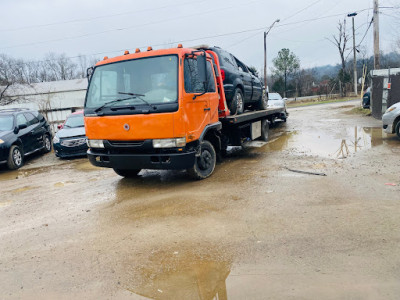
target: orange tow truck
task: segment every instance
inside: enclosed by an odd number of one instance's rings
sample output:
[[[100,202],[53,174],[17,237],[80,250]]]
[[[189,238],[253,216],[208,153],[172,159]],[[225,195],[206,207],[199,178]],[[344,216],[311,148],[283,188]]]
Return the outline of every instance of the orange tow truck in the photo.
[[[106,57],[92,68],[88,69],[89,84],[85,101],[84,116],[87,141],[89,148],[87,153],[91,163],[96,166],[113,168],[116,173],[125,177],[135,176],[143,169],[186,169],[194,179],[203,179],[209,177],[213,172],[216,165],[217,157],[225,152],[228,146],[240,146],[249,141],[257,139],[267,141],[268,137],[269,121],[282,112],[281,108],[245,112],[239,115],[230,115],[227,107],[218,57],[216,53],[210,50],[202,50],[186,48],[179,44],[177,48],[154,50],[149,46],[146,52],[138,49],[133,54],[126,50],[124,55],[111,58]]]

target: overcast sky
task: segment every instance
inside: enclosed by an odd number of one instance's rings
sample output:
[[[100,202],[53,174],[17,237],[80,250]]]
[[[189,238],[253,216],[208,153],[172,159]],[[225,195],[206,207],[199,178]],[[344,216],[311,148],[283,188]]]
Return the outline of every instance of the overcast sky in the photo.
[[[0,40],[0,53],[27,60],[40,60],[48,52],[65,53],[69,58],[82,54],[101,58],[106,55],[111,57],[122,54],[125,49],[133,50],[137,47],[144,48],[148,46],[155,48],[173,47],[180,41],[185,46],[204,44],[219,46],[228,50],[247,64],[261,70],[263,65],[263,33],[277,18],[281,20],[270,32],[267,39],[268,68],[272,67],[272,60],[281,48],[288,48],[299,57],[302,67],[310,67],[339,63],[339,54],[334,45],[326,39],[337,33],[337,22],[345,18],[348,13],[359,12],[355,19],[356,27],[356,45],[360,42],[367,29],[372,17],[373,0],[282,0],[278,1],[258,0],[241,1],[237,0],[224,1],[212,0],[181,0],[169,1],[153,0],[149,1],[127,0],[0,0],[1,17]],[[380,18],[380,46],[382,51],[389,52],[395,49],[395,40],[399,37],[398,30],[400,23],[399,9],[382,8]],[[369,56],[373,53],[372,25],[361,46]],[[379,6],[384,7],[400,6],[400,0],[379,0]],[[351,33],[351,19],[346,17],[349,33]],[[348,47],[352,47],[351,39]]]

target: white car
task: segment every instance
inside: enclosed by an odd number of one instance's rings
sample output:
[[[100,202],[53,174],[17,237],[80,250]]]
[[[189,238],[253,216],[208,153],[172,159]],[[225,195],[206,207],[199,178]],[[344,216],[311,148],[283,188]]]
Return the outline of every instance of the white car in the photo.
[[[281,114],[279,118],[285,122],[289,114],[288,113],[286,107],[286,102],[287,98],[282,98],[280,94],[278,93],[268,93],[268,108],[284,108],[284,112]]]
[[[388,108],[382,117],[383,127],[384,131],[387,133],[391,134],[396,133],[399,138],[400,138],[400,102],[396,103]]]

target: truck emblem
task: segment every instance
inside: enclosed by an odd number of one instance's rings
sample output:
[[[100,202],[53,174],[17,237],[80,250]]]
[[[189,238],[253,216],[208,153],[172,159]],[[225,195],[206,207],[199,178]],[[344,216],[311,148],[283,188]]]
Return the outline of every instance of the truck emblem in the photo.
[[[125,123],[127,124],[123,124],[125,125],[123,126],[126,131],[129,131],[130,127],[129,124]]]

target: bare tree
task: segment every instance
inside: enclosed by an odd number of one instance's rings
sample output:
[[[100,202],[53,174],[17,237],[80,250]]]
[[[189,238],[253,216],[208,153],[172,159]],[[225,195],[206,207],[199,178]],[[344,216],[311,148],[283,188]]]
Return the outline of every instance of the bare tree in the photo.
[[[328,40],[336,46],[339,52],[341,61],[341,69],[339,72],[339,81],[341,96],[345,96],[345,91],[344,84],[348,81],[350,80],[350,76],[346,70],[346,53],[348,49],[346,47],[349,40],[349,36],[347,32],[346,31],[346,19],[344,19],[343,22],[339,20],[337,28],[338,30],[338,34],[332,36],[333,39],[328,38]]]

